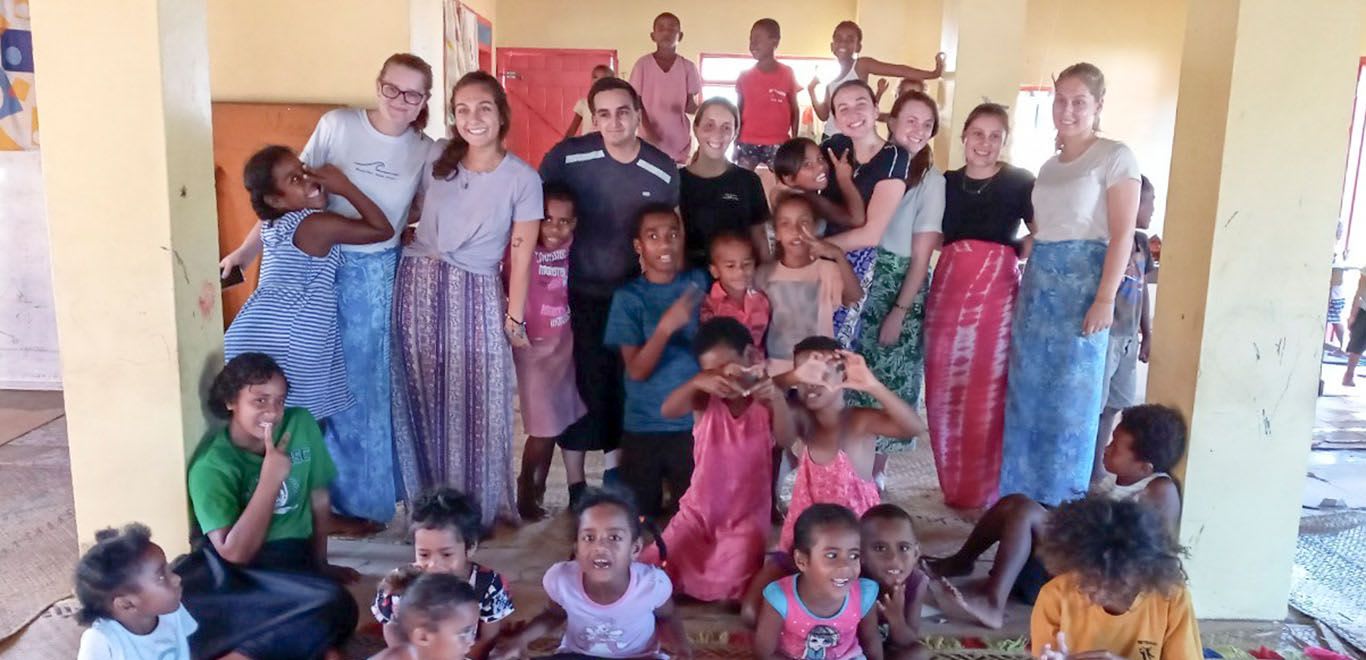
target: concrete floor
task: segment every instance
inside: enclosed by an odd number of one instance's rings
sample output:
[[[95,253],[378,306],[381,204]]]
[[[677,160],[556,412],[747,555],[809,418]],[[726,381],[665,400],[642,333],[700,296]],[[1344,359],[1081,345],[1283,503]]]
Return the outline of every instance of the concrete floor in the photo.
[[[546,566],[567,556],[572,530],[566,516],[557,516],[545,521],[499,532],[479,549],[477,560],[501,571],[510,583],[521,617],[534,615],[545,601],[539,582]],[[928,449],[923,448],[894,457],[889,467],[889,499],[911,510],[926,554],[943,554],[956,548],[971,527],[970,519],[941,505]],[[1306,515],[1346,506],[1366,509],[1366,450],[1313,450],[1304,496]],[[1264,647],[1286,650],[1327,643],[1309,620],[1289,612],[1284,622],[1201,622],[1205,645],[1212,648],[1229,647],[1246,650]],[[398,520],[387,532],[368,540],[333,539],[330,548],[335,562],[355,567],[368,578],[353,590],[367,612],[374,582],[391,568],[412,560],[411,547],[405,544]],[[1366,443],[1366,376],[1356,390],[1340,387],[1342,368],[1325,365],[1325,395],[1320,398],[1315,438]],[[72,658],[80,631],[70,617],[70,602],[58,603],[26,631],[0,643],[0,658]],[[1000,632],[949,622],[931,613],[924,624],[925,634],[956,638],[975,637],[991,640],[1021,638],[1027,635],[1029,608],[1018,604],[1008,612],[1006,625]],[[690,634],[739,629],[738,617],[724,607],[686,603],[682,608]],[[558,457],[547,494],[548,507],[563,508],[566,498]],[[349,649],[351,657],[363,657],[374,648],[374,637],[362,635],[362,641]],[[49,436],[65,430],[61,419],[34,432]],[[12,453],[24,450],[23,437],[0,450]],[[590,459],[590,475],[600,475],[600,466]],[[362,615],[364,634],[369,617]],[[978,570],[984,572],[986,557]]]

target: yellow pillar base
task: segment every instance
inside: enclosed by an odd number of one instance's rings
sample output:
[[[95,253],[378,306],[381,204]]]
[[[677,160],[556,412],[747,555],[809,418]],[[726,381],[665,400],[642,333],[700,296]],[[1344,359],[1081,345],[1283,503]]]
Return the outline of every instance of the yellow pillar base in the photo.
[[[160,544],[173,554],[187,548],[189,524],[185,469],[188,456],[206,429],[201,390],[221,366],[222,338],[204,0],[127,0],[95,3],[55,0],[32,3],[35,48],[43,90],[43,168],[51,241],[54,289],[78,532],[86,544],[100,528],[138,521],[150,526]]]
[[[1149,399],[1179,407],[1190,416],[1191,444],[1183,476],[1182,540],[1191,549],[1187,566],[1200,618],[1279,619],[1285,616],[1315,402],[1333,239],[1359,54],[1361,11],[1356,0],[1318,0],[1311,9],[1281,0],[1211,0],[1190,3],[1177,111],[1163,260],[1149,386]]]

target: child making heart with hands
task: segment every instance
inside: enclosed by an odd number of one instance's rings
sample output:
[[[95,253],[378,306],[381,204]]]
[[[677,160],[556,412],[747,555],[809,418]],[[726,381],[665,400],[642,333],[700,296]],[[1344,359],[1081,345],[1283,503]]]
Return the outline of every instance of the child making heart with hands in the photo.
[[[663,405],[665,415],[694,413],[695,465],[691,487],[680,501],[680,510],[662,534],[664,545],[676,550],[666,568],[677,591],[702,601],[738,601],[761,565],[770,525],[771,478],[759,478],[772,472],[771,452],[775,444],[786,448],[794,440],[795,430],[784,392],[768,377],[747,329],[734,318],[718,317],[701,324],[693,346],[702,371],[668,396]],[[648,550],[641,561],[656,562],[658,554]]]
[[[792,496],[776,553],[772,551],[748,592],[742,606],[742,617],[752,622],[762,598],[763,584],[793,572],[791,552],[795,522],[804,510],[817,503],[833,503],[849,508],[858,516],[880,502],[878,490],[872,480],[876,436],[911,438],[924,431],[925,425],[913,408],[875,378],[860,355],[844,350],[830,337],[808,337],[794,348],[796,370],[778,377],[779,384],[795,386],[798,404],[795,411],[797,434],[806,444],[800,458]],[[866,392],[883,408],[848,407],[845,403],[845,389]]]

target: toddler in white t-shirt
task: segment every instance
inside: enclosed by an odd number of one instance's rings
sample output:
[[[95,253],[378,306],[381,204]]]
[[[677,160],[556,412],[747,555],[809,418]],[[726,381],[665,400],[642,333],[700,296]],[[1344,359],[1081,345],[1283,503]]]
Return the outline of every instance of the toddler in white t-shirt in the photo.
[[[77,659],[84,660],[190,660],[188,639],[198,625],[181,603],[180,577],[170,570],[164,551],[150,540],[150,530],[136,522],[120,530],[106,529],[96,533],[96,544],[82,556],[76,567],[75,591],[82,608],[77,616],[79,622],[89,628],[82,634]]]

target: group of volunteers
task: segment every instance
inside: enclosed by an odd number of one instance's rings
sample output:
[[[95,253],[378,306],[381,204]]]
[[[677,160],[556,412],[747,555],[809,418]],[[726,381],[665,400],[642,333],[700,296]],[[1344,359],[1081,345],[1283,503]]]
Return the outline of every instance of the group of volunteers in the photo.
[[[821,141],[799,136],[801,86],[777,55],[782,29],[770,17],[753,22],[748,45],[756,63],[736,80],[736,101],[704,97],[696,65],[677,52],[683,25],[668,11],[652,22],[654,48],[623,78],[600,66],[563,139],[535,167],[507,150],[510,102],[497,78],[475,70],[450,89],[450,138],[425,137],[434,76],[421,57],[396,53],[378,69],[375,108],[328,111],[302,150],[267,145],[244,163],[244,184],[260,223],[220,264],[225,272],[261,261],[259,284],[226,331],[225,359],[206,401],[223,423],[200,443],[186,477],[198,538],[192,553],[171,562],[141,524],[101,532],[76,569],[82,658],[336,658],[357,624],[356,571],[328,563],[329,534],[369,535],[386,527],[402,502],[415,558],[379,581],[371,608],[388,647],[376,657],[439,660],[527,657],[534,642],[563,630],[554,658],[691,657],[692,649],[676,599],[728,603],[751,630],[756,657],[798,659],[927,658],[919,622],[926,603],[963,622],[999,629],[1010,598],[1032,603],[1031,647],[1037,657],[1201,658],[1200,642],[1176,539],[1181,489],[1169,473],[1185,453],[1187,425],[1173,408],[1140,403],[1135,368],[1152,346],[1146,289],[1155,265],[1141,233],[1152,214],[1153,192],[1128,146],[1099,134],[1106,79],[1094,65],[1079,62],[1058,73],[1052,95],[1057,151],[1035,174],[1002,161],[1011,121],[1005,106],[984,101],[953,128],[967,162],[949,173],[936,168],[930,144],[941,129],[939,106],[922,88],[944,68],[919,69],[863,56],[860,26],[839,22],[830,42],[840,75],[805,87],[824,132]],[[474,557],[496,528],[547,517],[543,497],[557,446],[563,459],[575,536],[541,580],[549,602],[533,616],[518,618],[509,581]],[[920,440],[929,441],[945,503],[979,520],[959,551],[922,558],[912,512],[885,500],[888,457]],[[588,485],[586,453],[605,453],[602,487]],[[990,547],[998,546],[986,579],[965,580]],[[889,77],[898,80],[889,113],[878,110]],[[514,449],[518,418],[526,439],[518,467]]]

